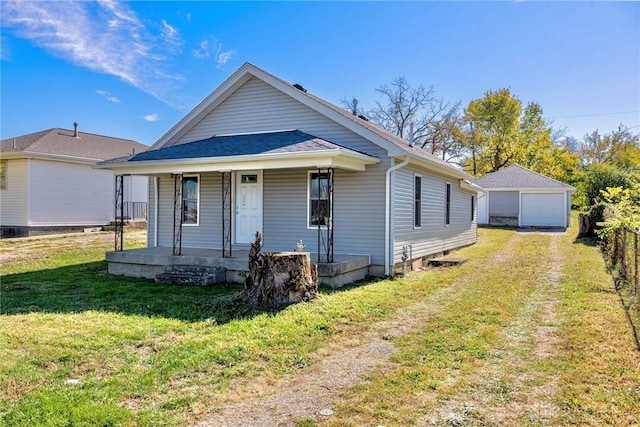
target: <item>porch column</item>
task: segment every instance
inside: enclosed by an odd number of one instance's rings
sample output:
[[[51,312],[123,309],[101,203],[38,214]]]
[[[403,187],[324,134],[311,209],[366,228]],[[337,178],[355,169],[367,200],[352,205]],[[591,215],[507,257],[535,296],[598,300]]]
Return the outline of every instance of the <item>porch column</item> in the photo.
[[[222,171],[222,246],[223,258],[231,258],[232,254],[232,211],[233,207],[232,200],[232,171]]]
[[[115,199],[114,220],[115,228],[114,226],[115,238],[115,251],[122,251],[123,249],[124,216],[124,175],[115,175]]]
[[[173,225],[174,223],[173,232],[173,255],[181,255],[181,241],[182,233],[183,211],[183,199],[182,195],[183,187],[183,174],[181,173],[171,174],[174,178],[174,218]]]
[[[334,261],[333,235],[334,212],[333,207],[334,168],[322,169],[318,168],[318,190],[317,194],[318,224],[317,230],[318,234],[318,262],[331,263]],[[320,219],[324,210],[326,217],[326,223]],[[326,201],[326,208],[322,209],[322,201]]]

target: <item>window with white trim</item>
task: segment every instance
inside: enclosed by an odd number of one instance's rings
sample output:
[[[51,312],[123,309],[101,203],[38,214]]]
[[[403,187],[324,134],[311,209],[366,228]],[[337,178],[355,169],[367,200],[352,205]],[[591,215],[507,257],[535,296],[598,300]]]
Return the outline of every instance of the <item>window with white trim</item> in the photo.
[[[422,184],[421,186],[422,181],[422,177],[418,175],[414,175],[414,228],[420,228],[421,226],[422,211],[421,206]]]
[[[331,218],[329,195],[329,174],[327,173],[310,172],[308,176],[308,227],[327,226]]]
[[[6,189],[7,187],[7,169],[8,169],[6,160],[1,160],[0,163],[0,189]]]
[[[475,218],[475,197],[473,194],[471,197],[471,222],[473,222]]]
[[[183,218],[182,221],[183,225],[199,225],[199,175],[195,175],[187,176],[183,176],[182,187]]]
[[[451,185],[450,183],[446,183],[446,190],[445,211],[445,225],[450,225],[451,211]]]

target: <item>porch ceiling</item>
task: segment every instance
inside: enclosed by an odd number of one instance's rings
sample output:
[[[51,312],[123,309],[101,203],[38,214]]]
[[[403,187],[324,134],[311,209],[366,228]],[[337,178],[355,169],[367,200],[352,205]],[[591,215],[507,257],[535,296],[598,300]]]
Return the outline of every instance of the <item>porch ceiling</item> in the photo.
[[[331,142],[297,130],[221,136],[216,136],[207,139],[140,153],[125,161],[117,160],[100,163],[97,167],[116,171],[121,174],[135,174],[179,173],[220,171],[293,168],[335,168],[359,171],[364,171],[366,166],[380,162],[378,158]]]

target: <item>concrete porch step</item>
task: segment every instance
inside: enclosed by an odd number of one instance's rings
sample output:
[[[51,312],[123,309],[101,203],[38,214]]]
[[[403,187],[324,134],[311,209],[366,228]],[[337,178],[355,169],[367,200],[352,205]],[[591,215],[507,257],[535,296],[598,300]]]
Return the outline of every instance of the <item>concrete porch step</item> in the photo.
[[[209,286],[226,282],[226,270],[224,267],[214,266],[192,265],[167,265],[164,273],[155,276],[155,282],[161,284],[169,284],[187,286]]]

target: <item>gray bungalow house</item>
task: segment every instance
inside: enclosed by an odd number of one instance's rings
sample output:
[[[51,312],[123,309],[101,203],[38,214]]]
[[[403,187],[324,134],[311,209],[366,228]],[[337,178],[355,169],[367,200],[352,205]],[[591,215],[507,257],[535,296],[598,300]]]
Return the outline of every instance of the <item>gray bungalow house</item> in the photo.
[[[518,227],[554,227],[565,228],[570,225],[571,213],[571,195],[576,189],[572,186],[550,178],[518,165],[513,165],[486,175],[474,181],[476,185],[482,188],[484,192],[478,201],[478,224],[502,225]]]
[[[247,267],[246,253],[258,230],[262,233],[264,251],[290,251],[300,244],[318,261],[321,282],[337,285],[369,275],[389,275],[404,262],[420,266],[424,258],[476,243],[476,208],[478,188],[471,183],[471,176],[375,125],[315,96],[299,85],[293,85],[247,62],[146,151],[119,161],[104,162],[99,167],[113,170],[116,175],[140,175],[150,177],[148,236],[148,248],[107,253],[111,273],[154,278],[168,264],[218,264],[226,269],[226,280],[240,280],[239,272]]]

